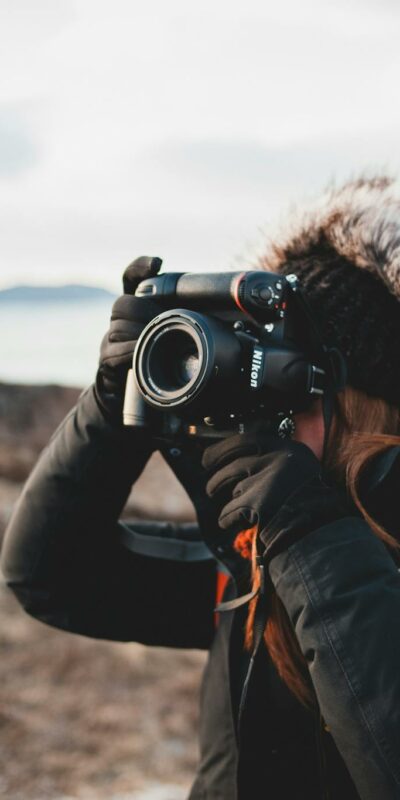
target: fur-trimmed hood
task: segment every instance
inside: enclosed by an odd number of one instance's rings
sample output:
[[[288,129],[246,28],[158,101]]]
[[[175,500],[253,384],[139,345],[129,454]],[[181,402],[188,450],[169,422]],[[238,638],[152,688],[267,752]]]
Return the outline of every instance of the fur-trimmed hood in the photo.
[[[391,292],[400,300],[400,196],[393,178],[383,176],[371,178],[360,178],[326,192],[316,205],[290,219],[286,229],[276,236],[261,259],[262,268],[280,272],[282,263],[301,261],[319,253],[326,247],[358,268],[367,270],[383,280]]]
[[[346,360],[350,385],[369,394],[383,398],[391,404],[400,405],[400,198],[394,180],[383,176],[368,179],[361,178],[330,190],[323,195],[319,202],[304,212],[293,214],[285,229],[268,244],[260,262],[262,269],[286,275],[293,272],[299,277],[322,338],[327,346],[339,348]]]

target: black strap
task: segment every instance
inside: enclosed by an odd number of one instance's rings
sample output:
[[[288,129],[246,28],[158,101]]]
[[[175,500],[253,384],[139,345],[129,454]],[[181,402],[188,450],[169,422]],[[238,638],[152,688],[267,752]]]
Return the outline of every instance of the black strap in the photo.
[[[333,387],[329,383],[324,392],[322,407],[324,423],[324,436],[323,451],[322,462],[325,463],[326,459],[330,431],[334,409],[334,401],[335,395]]]
[[[317,755],[319,771],[320,782],[322,795],[320,800],[330,800],[331,796],[328,779],[326,755],[323,740],[324,721],[318,706],[315,718],[316,744]]]
[[[326,374],[326,384],[322,400],[322,406],[324,422],[324,439],[322,463],[325,463],[331,425],[335,408],[337,393],[343,390],[346,380],[346,366],[342,355],[338,350],[330,351],[331,357],[332,370]]]
[[[334,411],[336,394],[345,387],[347,379],[347,366],[343,355],[338,348],[330,348],[324,342],[309,305],[306,293],[302,286],[300,279],[295,276],[295,280],[290,282],[291,289],[299,305],[308,322],[309,344],[317,361],[323,368],[325,372],[325,382],[323,397],[323,414],[325,426],[325,432],[323,452],[323,462],[325,459],[330,429]]]
[[[231,611],[235,610],[244,605],[248,603],[258,595],[260,590],[257,588],[251,592],[239,597],[229,601],[222,602],[217,605],[215,609],[216,612],[222,612]]]
[[[260,586],[258,592],[258,597],[254,620],[253,631],[253,648],[245,679],[243,685],[239,706],[238,719],[238,738],[240,738],[241,725],[246,704],[249,686],[256,658],[262,644],[269,611],[269,604],[266,589],[265,566],[260,555],[257,555],[257,564],[260,576]]]
[[[245,709],[249,685],[253,671],[255,661],[264,637],[264,633],[268,617],[269,609],[269,600],[270,591],[267,595],[267,581],[270,589],[272,585],[261,554],[259,552],[256,558],[256,565],[259,572],[260,582],[258,587],[251,592],[234,600],[221,603],[217,606],[216,611],[222,611],[222,612],[235,610],[257,597],[258,597],[254,620],[253,633],[253,648],[242,689],[239,706],[238,719],[238,738],[239,738],[243,714]]]

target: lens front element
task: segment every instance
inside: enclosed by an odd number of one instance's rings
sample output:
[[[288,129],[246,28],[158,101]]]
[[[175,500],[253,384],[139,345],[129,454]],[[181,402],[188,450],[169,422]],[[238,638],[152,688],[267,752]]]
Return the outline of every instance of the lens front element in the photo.
[[[144,373],[149,384],[157,395],[161,397],[179,394],[182,390],[186,393],[196,378],[200,369],[202,353],[202,346],[191,330],[178,324],[174,324],[163,328],[155,333],[144,354]]]
[[[162,313],[148,324],[140,336],[135,350],[133,367],[138,387],[144,398],[149,404],[158,408],[191,406],[196,401],[202,404],[206,396],[211,406],[219,405],[223,400],[217,386],[223,385],[228,392],[240,372],[240,345],[231,328],[217,319],[205,316],[194,311],[185,309],[176,309]]]

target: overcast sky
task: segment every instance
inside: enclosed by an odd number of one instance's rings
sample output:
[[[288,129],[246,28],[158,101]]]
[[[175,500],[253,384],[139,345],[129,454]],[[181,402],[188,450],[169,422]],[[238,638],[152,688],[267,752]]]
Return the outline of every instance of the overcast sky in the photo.
[[[400,5],[396,0],[301,0],[245,0],[204,0],[200,3],[173,0],[0,0],[0,197],[1,287],[23,282],[42,283],[86,282],[119,289],[122,269],[138,254],[161,255],[168,270],[237,268],[248,263],[262,239],[260,231],[271,230],[289,206],[319,193],[333,177],[339,181],[362,171],[388,170],[397,175],[400,166],[399,39]]]

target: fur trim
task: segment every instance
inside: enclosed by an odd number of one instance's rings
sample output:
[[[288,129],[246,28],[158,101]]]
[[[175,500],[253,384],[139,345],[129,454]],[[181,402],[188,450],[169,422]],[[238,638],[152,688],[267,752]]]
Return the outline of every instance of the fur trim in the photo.
[[[334,188],[328,191],[317,206],[291,221],[286,232],[280,237],[276,236],[261,260],[262,269],[280,272],[283,264],[316,257],[327,248],[334,254],[345,259],[356,267],[370,272],[385,282],[391,293],[400,299],[400,197],[395,195],[393,179],[383,176],[368,179],[364,178],[348,182],[338,189]]]

